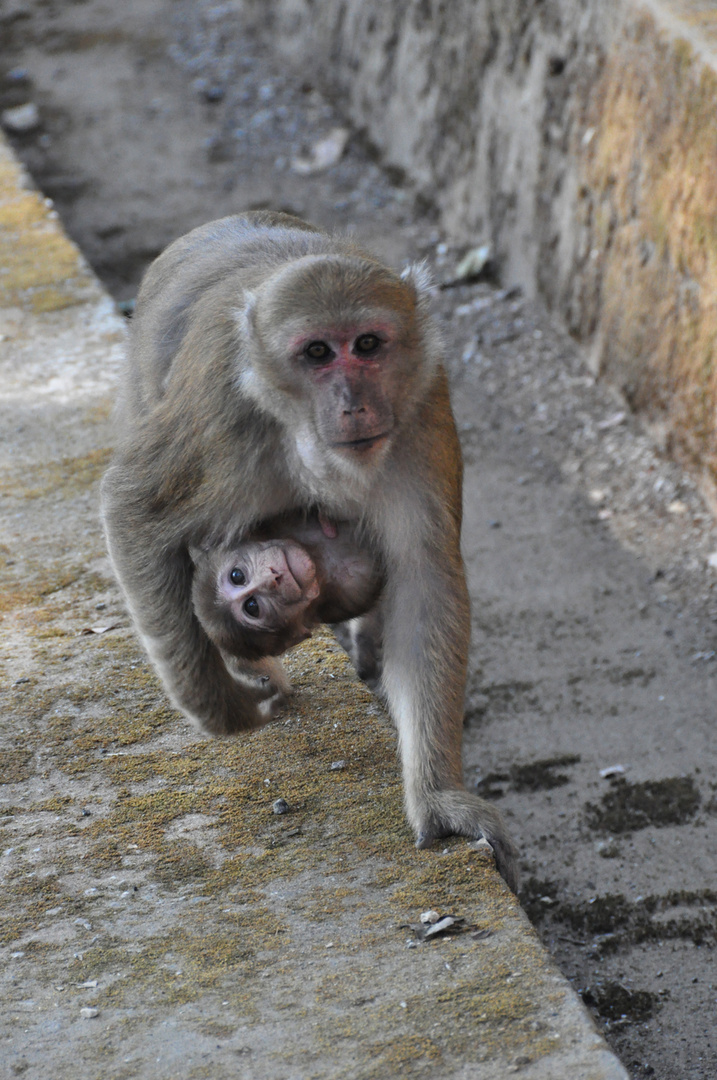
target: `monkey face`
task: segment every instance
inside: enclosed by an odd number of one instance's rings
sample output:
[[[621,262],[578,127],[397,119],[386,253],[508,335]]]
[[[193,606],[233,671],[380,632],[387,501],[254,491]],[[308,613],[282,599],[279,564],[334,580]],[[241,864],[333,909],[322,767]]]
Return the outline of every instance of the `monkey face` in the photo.
[[[315,428],[322,443],[334,452],[355,458],[368,459],[382,451],[390,443],[395,423],[395,416],[386,374],[395,346],[395,328],[385,319],[375,316],[363,322],[341,327],[327,327],[301,335],[288,343],[288,350],[295,367],[303,373],[312,403]]]
[[[247,543],[227,554],[220,564],[217,582],[217,597],[220,605],[226,605],[236,623],[250,634],[276,635],[276,644],[283,650],[311,635],[307,624],[307,609],[320,593],[314,563],[304,548],[292,542],[267,541]]]
[[[300,258],[268,280],[252,299],[246,314],[246,332],[251,336],[250,367],[241,384],[265,408],[269,408],[293,438],[304,464],[320,473],[328,460],[340,466],[366,468],[383,461],[400,427],[416,405],[435,369],[435,342],[425,330],[426,317],[415,284],[366,259],[326,256]]]

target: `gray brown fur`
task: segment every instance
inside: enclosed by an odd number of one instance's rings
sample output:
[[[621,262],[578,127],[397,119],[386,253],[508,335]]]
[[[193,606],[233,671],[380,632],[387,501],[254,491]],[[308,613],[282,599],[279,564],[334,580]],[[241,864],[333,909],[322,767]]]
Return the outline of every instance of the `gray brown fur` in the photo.
[[[229,218],[198,228],[169,247],[149,269],[138,298],[128,366],[120,407],[118,449],[103,484],[103,512],[111,557],[139,632],[173,702],[205,731],[222,736],[261,726],[271,714],[271,695],[229,672],[220,653],[193,612],[191,549],[240,540],[268,518],[318,507],[329,519],[353,521],[385,571],[380,623],[383,634],[381,687],[398,730],[407,816],[422,847],[449,833],[486,837],[494,847],[498,868],[513,889],[517,883],[516,850],[496,809],[464,788],[461,759],[464,691],[470,628],[469,605],[460,550],[462,468],[439,337],[429,315],[420,270],[400,278],[347,240],[325,235],[288,216],[262,213]],[[369,328],[384,314],[391,328],[382,363],[360,365],[319,378],[288,358],[286,341],[304,325],[340,339],[349,325]],[[366,437],[372,449],[366,454],[351,450],[348,442]]]

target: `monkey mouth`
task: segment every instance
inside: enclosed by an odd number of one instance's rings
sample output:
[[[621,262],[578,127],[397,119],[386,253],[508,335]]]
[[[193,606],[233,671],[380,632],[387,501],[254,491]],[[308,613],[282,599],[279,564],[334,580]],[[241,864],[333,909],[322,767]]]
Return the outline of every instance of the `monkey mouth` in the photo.
[[[388,433],[384,432],[374,436],[353,440],[342,442],[335,444],[336,449],[357,451],[359,453],[368,451],[379,445],[388,438]]]

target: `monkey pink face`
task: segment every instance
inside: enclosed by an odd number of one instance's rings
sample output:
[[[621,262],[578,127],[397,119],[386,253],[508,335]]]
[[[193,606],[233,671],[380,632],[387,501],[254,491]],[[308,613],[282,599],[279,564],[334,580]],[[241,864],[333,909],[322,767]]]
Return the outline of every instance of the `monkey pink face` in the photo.
[[[289,633],[290,644],[295,644],[311,635],[305,617],[308,607],[320,595],[314,563],[304,548],[289,541],[249,542],[238,547],[221,564],[218,581],[218,598],[229,605],[233,616],[239,624],[250,630]]]
[[[389,440],[394,426],[394,414],[390,397],[386,392],[386,365],[391,353],[393,330],[388,324],[375,319],[365,325],[351,325],[341,329],[333,328],[318,329],[294,339],[290,345],[290,351],[304,369],[312,383],[316,425],[323,441],[333,449],[356,455],[369,456]]]
[[[277,407],[280,420],[294,436],[303,460],[323,466],[326,449],[343,463],[375,464],[383,459],[400,425],[419,399],[434,369],[434,360],[427,358],[423,319],[415,285],[366,258],[308,256],[279,271],[258,294],[250,311],[251,328],[261,349],[260,376],[272,385],[275,395],[261,398],[262,406]]]

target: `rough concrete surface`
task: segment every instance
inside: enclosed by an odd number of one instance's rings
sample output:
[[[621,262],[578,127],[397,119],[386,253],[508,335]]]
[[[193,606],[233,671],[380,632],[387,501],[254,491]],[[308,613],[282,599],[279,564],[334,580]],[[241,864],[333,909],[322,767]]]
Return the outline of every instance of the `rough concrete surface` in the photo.
[[[41,261],[45,282],[24,281],[10,259],[0,348],[11,369],[1,431],[12,454],[3,476],[3,639],[9,643],[1,680],[8,765],[2,850],[10,915],[7,978],[18,1074],[31,1075],[25,1047],[36,1047],[36,1076],[68,1044],[67,1075],[141,1075],[157,1068],[150,1044],[194,1046],[209,1057],[174,1065],[176,1075],[241,1075],[254,1076],[266,1046],[277,1051],[274,1021],[350,1058],[356,1074],[355,1033],[375,1047],[365,1064],[379,1075],[443,1075],[471,1061],[469,1075],[555,1074],[555,1056],[538,1057],[557,1018],[531,1031],[539,977],[509,935],[526,927],[496,878],[460,840],[434,852],[414,853],[402,818],[392,734],[327,637],[291,660],[299,693],[284,723],[236,744],[198,742],[167,704],[133,640],[106,562],[96,519],[96,483],[108,454],[111,387],[121,350],[117,326],[97,292],[72,308],[88,281],[81,263],[62,246],[68,278],[56,258]],[[634,1079],[710,1080],[715,1074],[713,945],[717,939],[714,710],[715,634],[715,524],[692,476],[666,458],[614,393],[596,381],[574,345],[503,269],[500,284],[466,284],[437,293],[466,461],[465,550],[473,598],[474,640],[465,740],[466,780],[502,805],[522,850],[523,907]],[[386,259],[428,258],[438,280],[449,280],[475,236],[449,236],[406,178],[372,160],[365,138],[354,129],[341,161],[316,175],[298,175],[291,163],[346,120],[317,91],[324,63],[317,55],[297,75],[244,20],[244,5],[164,0],[38,4],[18,0],[1,8],[0,106],[37,103],[40,125],[12,142],[115,297],[130,299],[143,266],[165,243],[201,220],[259,205],[293,210],[321,224],[354,229]],[[450,941],[406,947],[420,911],[436,903],[466,918],[469,930]],[[46,225],[39,200],[23,205],[24,237]],[[300,1059],[270,1075],[314,1076]],[[285,818],[270,813],[279,794],[294,807]],[[55,1019],[60,1027],[34,1040],[24,1035]],[[487,992],[504,978],[511,997],[499,1001]],[[31,327],[43,325],[47,347],[31,344]],[[67,279],[66,296],[41,297]]]

